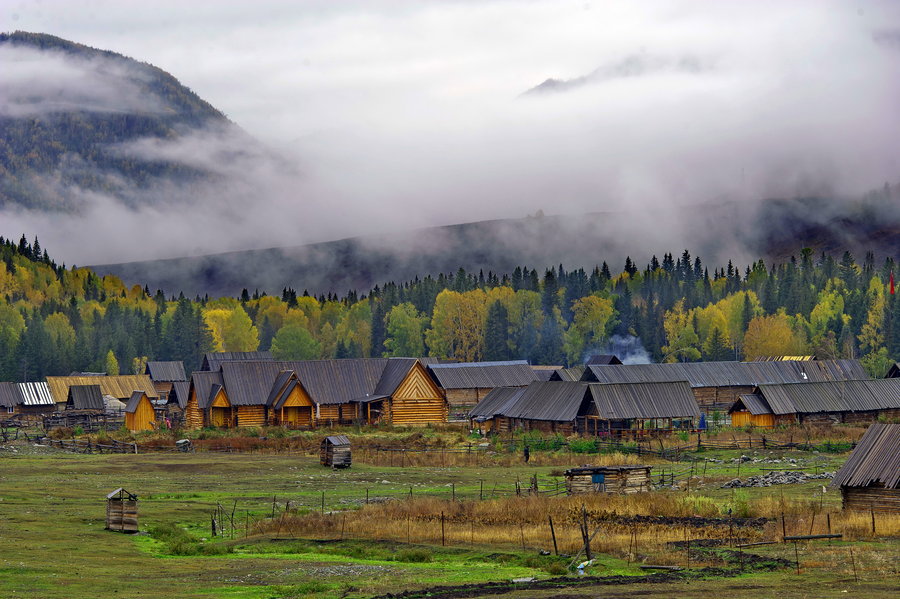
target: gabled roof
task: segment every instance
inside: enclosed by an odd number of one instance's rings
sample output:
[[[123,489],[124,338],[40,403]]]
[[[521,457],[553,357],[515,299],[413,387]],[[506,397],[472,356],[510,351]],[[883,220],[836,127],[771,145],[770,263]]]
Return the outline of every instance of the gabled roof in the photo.
[[[23,403],[24,399],[17,384],[9,382],[0,382],[0,407],[14,407]]]
[[[54,405],[55,402],[46,382],[29,382],[25,383],[18,383],[19,390],[23,398],[23,405]]]
[[[534,381],[538,381],[538,377],[525,361],[506,361],[502,362],[478,362],[447,364],[432,364],[427,367],[442,389],[490,388],[509,386],[525,386]]]
[[[100,385],[74,385],[69,387],[68,392],[67,407],[77,410],[104,410],[105,406]]]
[[[350,441],[348,437],[344,435],[335,435],[331,436],[327,436],[323,441],[333,445],[349,445]]]
[[[144,390],[151,399],[157,399],[158,395],[148,375],[117,375],[115,376],[50,376],[46,378],[50,391],[56,403],[63,403],[67,401],[69,387],[75,385],[99,385],[103,394],[122,400],[127,400],[135,390]]]
[[[190,385],[190,381],[175,381],[171,392],[169,393],[168,402],[172,404],[173,398],[178,405],[182,410],[186,407],[189,397]]]
[[[601,419],[617,420],[622,419],[676,418],[697,417],[701,414],[688,382],[683,381],[659,383],[605,384],[590,384],[589,388]]]
[[[864,487],[878,483],[888,489],[900,489],[900,424],[890,424],[872,423],[844,465],[837,472],[829,485],[836,487]]]
[[[376,386],[371,395],[381,395],[388,396],[393,394],[408,375],[417,362],[416,358],[390,358],[387,362]]]
[[[153,381],[162,382],[166,382],[187,381],[183,361],[151,361],[147,363],[145,372]]]
[[[137,409],[139,405],[142,398],[145,397],[145,393],[141,391],[134,391],[134,392],[129,400],[126,404],[124,411],[128,413],[134,413]]]
[[[759,394],[774,414],[871,411],[900,408],[900,378],[853,381],[843,381],[824,383],[794,383],[775,385],[758,385]]]
[[[900,377],[900,363],[894,363],[889,369],[884,378],[893,378]]]
[[[203,361],[201,367],[201,371],[214,371],[219,370],[220,365],[224,362],[243,361],[256,361],[265,360],[270,361],[274,359],[270,351],[256,351],[254,352],[211,352],[204,355]]]
[[[209,371],[199,371],[192,373],[191,386],[194,390],[198,402],[198,406],[202,411],[208,408],[214,395],[211,395],[212,388],[216,386],[219,390],[222,386],[222,373],[218,371],[213,372]]]
[[[574,382],[537,381],[531,383],[515,401],[504,407],[502,415],[512,418],[535,420],[557,421],[566,422],[574,420],[578,415],[587,396],[588,385],[580,382]]]
[[[609,354],[601,354],[597,355],[592,355],[585,364],[587,365],[621,365],[622,361],[615,355]]]
[[[351,359],[321,360],[283,363],[295,371],[301,383],[313,401],[318,404],[338,404],[363,399],[374,394],[384,371],[391,359],[383,358],[372,358],[368,359]]]
[[[739,399],[729,408],[729,413],[745,409],[754,415],[772,414],[772,411],[761,395],[755,394],[742,394]]]
[[[498,387],[493,389],[468,413],[469,419],[482,420],[490,419],[498,415],[504,415],[507,408],[513,404],[524,393],[526,388],[522,387]]]
[[[558,381],[579,381],[584,375],[586,367],[583,365],[577,365],[570,368],[561,368],[554,371],[549,380]]]
[[[234,361],[221,363],[222,384],[226,390],[229,401],[233,406],[266,405],[274,381],[283,367],[281,362],[271,361]]]
[[[596,365],[588,366],[581,380],[592,382],[618,383],[688,381],[691,387],[755,386],[761,384],[769,384],[799,382],[817,382],[847,380],[864,380],[870,378],[857,360],[824,360],[820,361],[748,362],[707,362],[660,364],[643,364],[612,366]]]

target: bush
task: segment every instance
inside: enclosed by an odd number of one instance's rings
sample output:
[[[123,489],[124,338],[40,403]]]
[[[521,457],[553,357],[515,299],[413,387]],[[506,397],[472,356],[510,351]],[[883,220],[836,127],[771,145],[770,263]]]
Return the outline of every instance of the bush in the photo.
[[[590,439],[586,439],[577,438],[579,439],[574,439],[569,442],[569,449],[574,453],[598,453],[598,448],[596,443]]]
[[[84,429],[80,426],[76,426],[74,429],[72,434],[77,437],[78,436],[80,436],[84,434]]]
[[[564,575],[568,573],[567,568],[562,563],[558,562],[553,562],[548,565],[544,566],[542,569],[549,574],[554,575]]]
[[[404,549],[397,552],[393,561],[412,563],[429,563],[433,561],[433,555],[430,550],[422,548],[415,549]]]

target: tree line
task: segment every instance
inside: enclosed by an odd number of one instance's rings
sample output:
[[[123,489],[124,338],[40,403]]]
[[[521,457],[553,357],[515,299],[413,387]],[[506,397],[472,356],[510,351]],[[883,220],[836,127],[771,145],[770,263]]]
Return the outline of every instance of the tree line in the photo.
[[[0,237],[0,380],[34,380],[75,371],[141,373],[147,360],[183,360],[188,370],[198,368],[204,352],[270,350],[279,359],[308,359],[427,355],[464,361],[526,359],[535,364],[575,365],[591,354],[617,350],[610,342],[622,337],[637,338],[654,361],[734,360],[777,355],[815,355],[821,358],[860,358],[872,376],[881,376],[900,355],[900,304],[888,287],[895,260],[888,258],[877,264],[874,254],[868,252],[860,265],[849,252],[838,259],[806,249],[783,263],[771,266],[760,260],[741,270],[731,263],[711,270],[687,251],[652,259],[641,269],[629,256],[619,272],[604,262],[591,269],[517,267],[512,273],[457,272],[380,285],[370,290],[315,296],[286,287],[279,296],[245,290],[239,297],[174,297],[136,285],[128,287],[115,276],[100,277],[89,269],[56,265],[36,239],[30,244],[24,236],[17,243]]]

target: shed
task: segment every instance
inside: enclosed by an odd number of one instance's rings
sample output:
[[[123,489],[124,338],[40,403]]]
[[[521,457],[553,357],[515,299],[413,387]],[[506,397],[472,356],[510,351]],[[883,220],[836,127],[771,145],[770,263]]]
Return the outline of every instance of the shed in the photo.
[[[837,472],[829,485],[841,489],[844,510],[868,510],[893,513],[900,513],[900,424],[888,424],[874,423],[869,427],[845,464]]]
[[[322,465],[329,466],[335,468],[345,468],[351,466],[351,448],[349,438],[344,435],[326,436],[321,443],[320,452],[320,461]]]
[[[565,472],[567,494],[599,493],[598,492],[626,494],[649,491],[651,487],[650,471],[652,467],[644,465],[625,465],[621,466],[586,466],[570,469]]]
[[[134,533],[138,532],[138,497],[123,488],[118,488],[107,495],[106,524],[105,528],[108,530],[127,533]]]
[[[86,410],[98,412],[104,412],[105,408],[100,385],[73,385],[68,388],[68,394],[65,406],[67,410]]]
[[[125,426],[132,432],[152,430],[155,428],[156,420],[154,408],[149,398],[145,392],[135,390],[125,407]]]

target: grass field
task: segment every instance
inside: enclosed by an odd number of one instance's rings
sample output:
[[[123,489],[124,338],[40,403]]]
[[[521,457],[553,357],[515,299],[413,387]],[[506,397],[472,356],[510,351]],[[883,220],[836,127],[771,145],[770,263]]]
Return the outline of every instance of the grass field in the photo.
[[[371,597],[406,590],[526,578],[544,580],[563,575],[571,559],[537,553],[553,549],[544,514],[552,513],[559,526],[560,551],[574,553],[580,546],[571,515],[579,511],[581,500],[563,497],[514,497],[513,488],[536,474],[544,485],[561,472],[556,458],[507,465],[390,467],[357,463],[346,472],[323,469],[314,457],[298,455],[212,454],[75,455],[51,452],[36,455],[23,445],[19,454],[0,451],[0,596],[75,599],[101,597],[224,597],[228,598]],[[839,516],[839,493],[821,493],[821,482],[736,490],[721,488],[721,482],[736,477],[738,455],[747,454],[762,460],[795,459],[808,471],[834,469],[847,455],[790,452],[790,456],[744,451],[703,452],[706,478],[692,478],[691,486],[633,499],[593,497],[583,500],[590,513],[651,514],[720,517],[729,509],[772,518],[784,510],[789,534],[806,534],[810,526],[820,533],[828,513],[853,542],[811,542],[797,547],[801,568],[755,569],[736,578],[714,576],[603,587],[602,595],[703,596],[723,591],[734,597],[787,596],[856,596],[885,597],[898,588],[897,565],[900,560],[900,519],[877,516],[877,534],[869,532],[868,514],[854,520]],[[717,568],[725,565],[718,549],[684,551],[665,543],[686,538],[727,538],[733,534],[722,527],[635,526],[612,520],[594,542],[598,563],[586,570],[592,576],[642,576],[641,563]],[[140,534],[131,536],[104,531],[105,494],[121,486],[140,496]],[[754,547],[754,553],[776,560],[795,561],[792,543]],[[741,534],[753,541],[780,535],[780,520]],[[768,462],[740,462],[742,478],[774,467]],[[598,596],[597,585],[566,587],[565,597]],[[513,596],[560,597],[560,590],[521,588]],[[216,506],[225,536],[211,537],[211,522]],[[599,460],[599,456],[570,456],[571,466]],[[441,546],[439,515],[445,511],[445,546]]]

